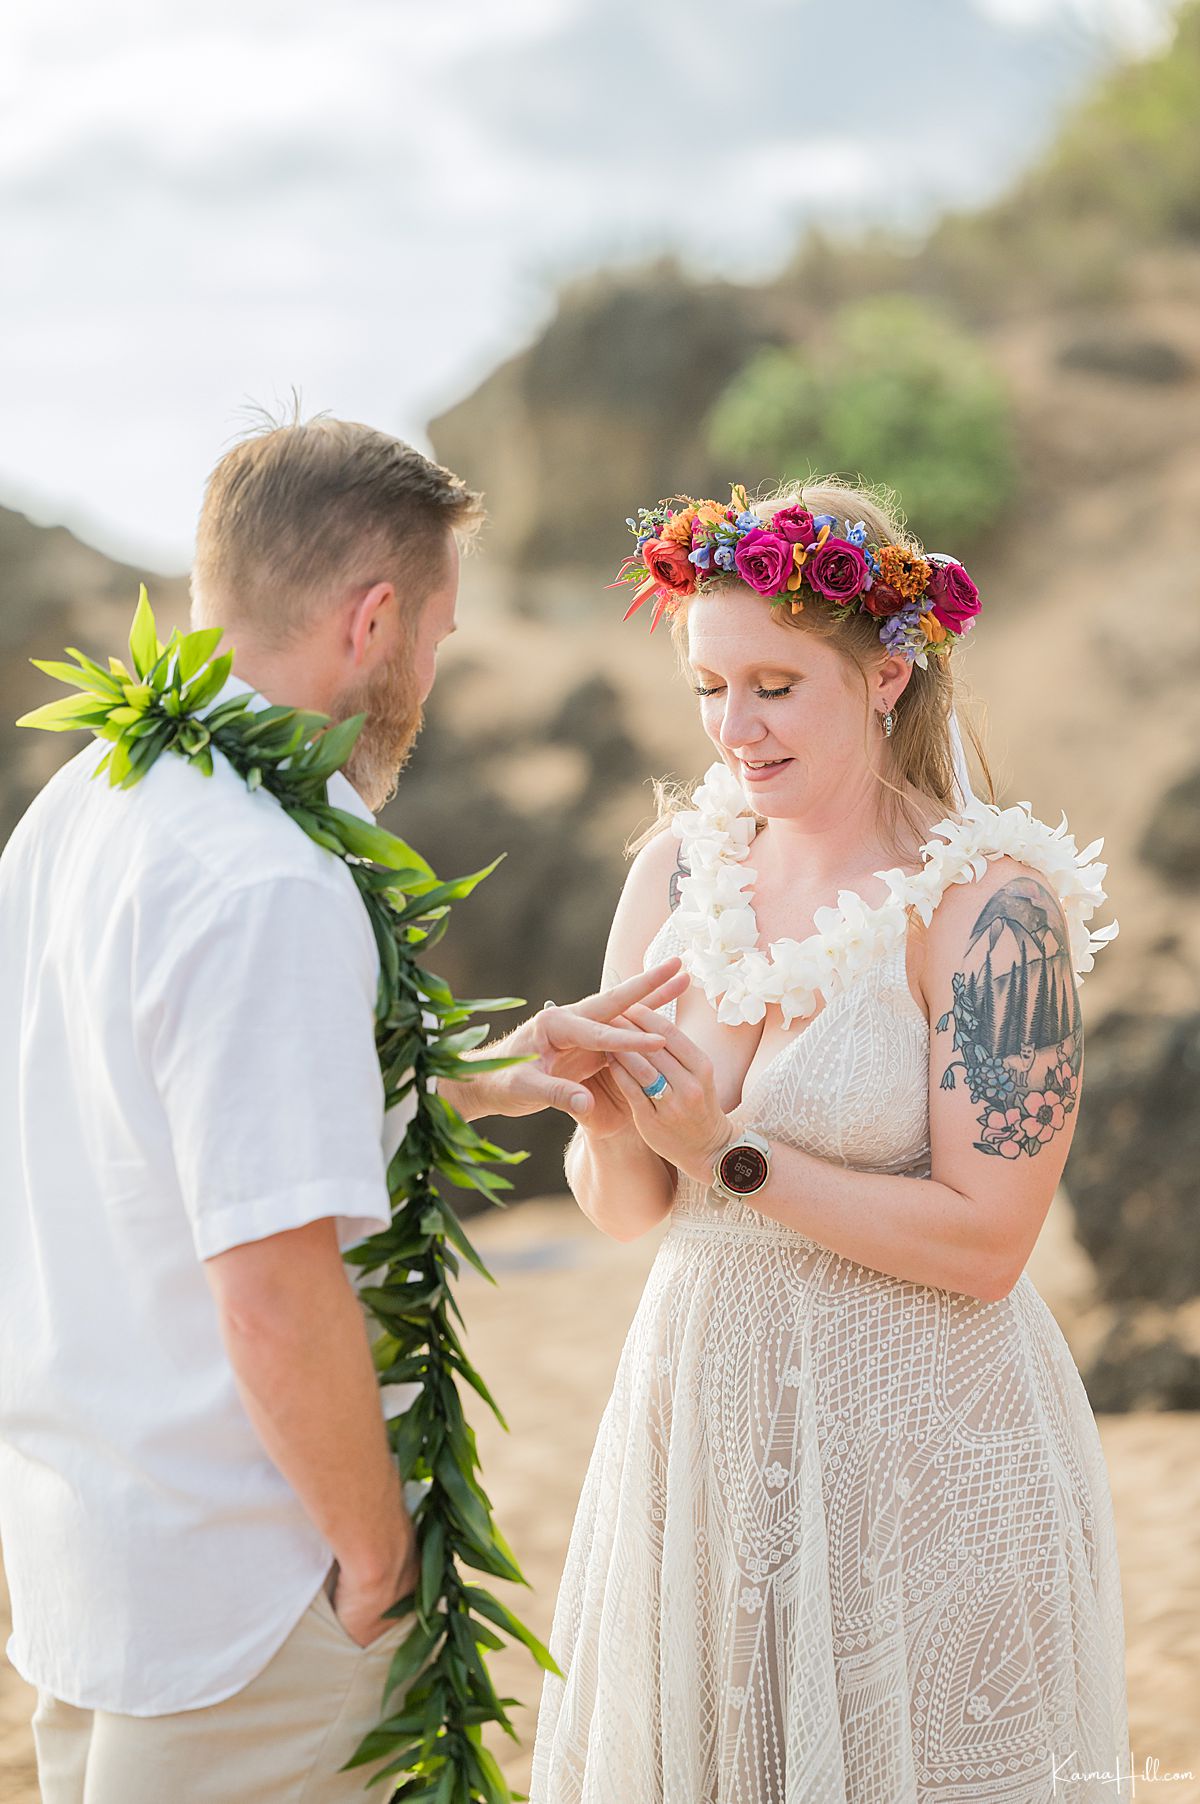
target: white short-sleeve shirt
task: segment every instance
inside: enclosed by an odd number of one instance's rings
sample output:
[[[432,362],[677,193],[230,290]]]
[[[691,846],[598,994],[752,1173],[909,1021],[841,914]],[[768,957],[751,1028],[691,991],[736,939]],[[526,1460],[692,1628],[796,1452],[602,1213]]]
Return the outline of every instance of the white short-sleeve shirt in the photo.
[[[378,958],[368,917],[346,867],[308,838],[265,791],[250,792],[219,755],[211,778],[167,754],[128,792],[89,778],[104,748],[93,741],[59,770],[31,805],[0,856],[0,1532],[15,1625],[6,1653],[24,1679],[77,1706],[146,1716],[211,1704],[240,1690],[270,1659],[314,1596],[334,1556],[262,1446],[237,1392],[202,1262],[229,1247],[333,1216],[342,1248],[388,1224],[387,1166],[411,1109],[385,1110],[373,1030]],[[333,804],[374,818],[340,773],[329,784]]]

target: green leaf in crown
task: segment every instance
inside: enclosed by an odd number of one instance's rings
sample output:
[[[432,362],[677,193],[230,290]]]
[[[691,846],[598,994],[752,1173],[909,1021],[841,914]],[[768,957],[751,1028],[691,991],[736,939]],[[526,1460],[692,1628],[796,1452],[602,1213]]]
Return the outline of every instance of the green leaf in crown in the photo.
[[[73,648],[74,663],[32,660],[39,669],[78,690],[22,716],[17,725],[55,731],[88,730],[111,745],[93,773],[124,789],[134,786],[165,751],[182,757],[210,776],[216,749],[251,788],[266,788],[307,835],[345,861],[368,911],[380,957],[375,1033],[387,1108],[411,1093],[416,1111],[388,1168],[391,1224],[343,1255],[372,1278],[358,1292],[377,1329],[372,1353],[380,1384],[417,1384],[413,1405],[388,1421],[389,1439],[403,1479],[427,1481],[414,1515],[420,1558],[418,1590],[396,1601],[390,1615],[414,1612],[414,1625],[393,1656],[382,1702],[384,1714],[346,1766],[385,1765],[368,1780],[394,1779],[392,1798],[410,1804],[508,1804],[511,1794],[481,1734],[493,1722],[516,1739],[506,1700],[496,1695],[484,1653],[503,1645],[497,1629],[525,1645],[541,1668],[558,1671],[546,1648],[490,1591],[463,1578],[465,1568],[525,1584],[481,1486],[475,1438],[462,1412],[460,1386],[469,1385],[506,1426],[489,1388],[469,1360],[454,1323],[462,1321],[450,1288],[463,1260],[494,1281],[437,1184],[473,1189],[498,1205],[510,1182],[489,1167],[525,1158],[484,1140],[442,1096],[429,1090],[429,1079],[462,1080],[521,1060],[468,1060],[464,1055],[486,1037],[486,1028],[469,1025],[472,1012],[521,1006],[517,998],[462,1003],[418,959],[443,933],[449,904],[466,896],[495,866],[445,884],[402,839],[328,803],[326,781],[348,758],[365,717],[332,724],[323,715],[280,706],[252,709],[245,693],[216,702],[232,668],[232,652],[217,656],[220,628],[173,635],[164,646],[143,584],[129,639],[130,669],[113,657],[106,668]]]

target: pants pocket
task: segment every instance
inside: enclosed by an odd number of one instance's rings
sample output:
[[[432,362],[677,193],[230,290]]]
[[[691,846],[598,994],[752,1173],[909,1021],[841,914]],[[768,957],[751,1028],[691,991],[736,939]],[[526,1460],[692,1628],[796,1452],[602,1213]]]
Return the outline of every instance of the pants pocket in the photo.
[[[314,1608],[346,1648],[358,1656],[393,1648],[407,1632],[412,1623],[414,1612],[408,1611],[402,1618],[391,1621],[386,1629],[365,1646],[357,1642],[349,1633],[336,1613],[333,1601],[339,1566],[335,1560],[314,1601]]]

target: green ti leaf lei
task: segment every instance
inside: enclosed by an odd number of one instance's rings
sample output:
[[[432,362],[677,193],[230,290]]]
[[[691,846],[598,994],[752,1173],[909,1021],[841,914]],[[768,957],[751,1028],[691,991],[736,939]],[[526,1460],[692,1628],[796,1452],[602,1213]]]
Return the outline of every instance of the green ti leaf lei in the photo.
[[[264,787],[311,838],[345,861],[368,911],[381,960],[375,1027],[387,1109],[414,1092],[415,1113],[388,1169],[392,1223],[343,1255],[374,1279],[357,1293],[376,1327],[372,1353],[380,1384],[416,1384],[417,1400],[386,1424],[401,1478],[428,1481],[414,1515],[420,1559],[420,1582],[387,1613],[414,1616],[413,1626],[393,1655],[382,1699],[383,1719],[362,1741],[347,1767],[383,1764],[366,1783],[395,1777],[394,1804],[509,1804],[512,1795],[481,1733],[492,1722],[518,1737],[489,1676],[483,1651],[504,1646],[497,1630],[524,1643],[542,1669],[558,1671],[546,1648],[486,1587],[465,1581],[464,1568],[526,1584],[479,1481],[475,1436],[464,1418],[458,1385],[468,1384],[507,1427],[488,1388],[468,1358],[455,1324],[463,1321],[450,1286],[463,1258],[494,1282],[436,1183],[474,1189],[495,1204],[510,1182],[486,1168],[523,1159],[484,1140],[429,1084],[429,1079],[464,1080],[520,1060],[464,1058],[487,1037],[487,1026],[468,1024],[474,1011],[520,1006],[516,998],[463,1002],[417,961],[444,933],[449,905],[468,894],[495,866],[454,882],[440,882],[427,863],[399,838],[327,802],[327,780],[348,758],[365,717],[331,725],[324,715],[278,706],[252,709],[245,693],[214,705],[232,669],[232,652],[216,656],[221,628],[174,634],[164,647],[143,584],[129,642],[132,670],[113,657],[106,668],[72,648],[73,664],[33,660],[37,668],[79,690],[25,715],[16,724],[56,731],[87,729],[112,745],[93,774],[128,789],[167,751],[183,757],[208,776],[218,750],[251,789]]]

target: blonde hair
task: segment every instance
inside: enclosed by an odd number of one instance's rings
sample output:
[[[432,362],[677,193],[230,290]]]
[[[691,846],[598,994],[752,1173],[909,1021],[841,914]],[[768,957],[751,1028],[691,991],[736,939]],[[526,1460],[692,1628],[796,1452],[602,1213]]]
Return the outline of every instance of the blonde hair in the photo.
[[[238,443],[219,460],[208,480],[200,516],[191,582],[194,622],[199,626],[248,626],[264,643],[278,647],[293,641],[337,589],[391,579],[415,613],[443,571],[449,531],[465,543],[483,521],[481,498],[458,477],[398,439],[363,424],[320,415],[305,422],[269,423]]]
[[[879,819],[882,832],[898,844],[900,820],[917,839],[924,839],[929,822],[921,817],[903,783],[929,798],[942,815],[958,807],[949,721],[954,707],[964,738],[976,754],[986,800],[996,802],[995,784],[979,732],[963,712],[964,686],[953,670],[957,651],[947,658],[929,657],[927,669],[914,664],[909,682],[893,706],[895,727],[888,741],[884,772],[877,773],[881,787]],[[898,543],[920,554],[925,550],[909,531],[893,491],[880,486],[856,485],[832,475],[782,485],[750,503],[767,527],[776,510],[796,504],[816,515],[829,512],[840,521],[863,521],[869,542]],[[879,637],[879,620],[869,614],[827,604],[809,597],[801,613],[776,608],[775,616],[783,625],[812,634],[831,645],[859,673],[868,710],[864,723],[864,752],[869,748],[865,734],[872,727],[867,672],[884,654]],[[655,836],[674,812],[689,804],[688,790],[656,782],[657,821],[626,848],[632,853]],[[673,615],[671,632],[682,659],[685,655],[687,604],[685,599]],[[741,577],[729,571],[706,583],[705,592],[740,586]]]

